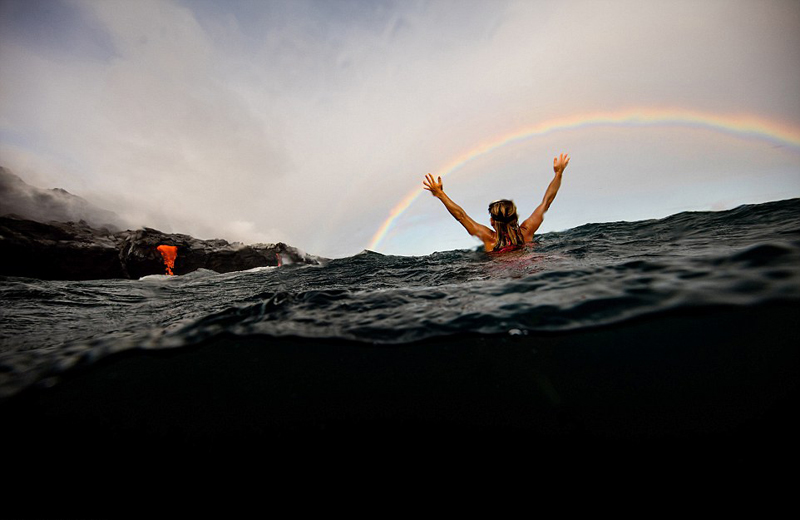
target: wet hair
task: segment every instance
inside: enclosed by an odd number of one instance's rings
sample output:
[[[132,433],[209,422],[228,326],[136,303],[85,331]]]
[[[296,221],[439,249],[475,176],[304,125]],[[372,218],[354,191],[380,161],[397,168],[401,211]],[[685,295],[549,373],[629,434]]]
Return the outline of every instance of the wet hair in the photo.
[[[505,247],[512,246],[520,246],[525,242],[518,224],[518,219],[516,207],[512,200],[501,199],[491,203],[488,208],[491,217],[494,221],[494,226],[497,233],[497,241],[493,250],[497,251]]]

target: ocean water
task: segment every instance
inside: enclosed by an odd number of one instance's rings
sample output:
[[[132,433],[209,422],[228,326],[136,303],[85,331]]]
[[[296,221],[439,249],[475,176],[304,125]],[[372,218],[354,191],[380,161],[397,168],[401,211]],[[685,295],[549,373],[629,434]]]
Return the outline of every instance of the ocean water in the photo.
[[[149,276],[139,280],[51,281],[9,277],[0,277],[0,396],[8,397],[31,385],[47,385],[55,376],[74,366],[91,364],[112,353],[133,349],[170,349],[196,344],[221,335],[343,340],[377,348],[448,336],[519,336],[570,332],[619,324],[639,317],[710,308],[747,308],[800,303],[800,198],[715,212],[686,212],[659,220],[589,224],[565,231],[542,234],[525,249],[500,255],[474,250],[447,251],[419,257],[389,256],[367,251],[318,266],[292,265],[224,274],[201,270],[184,276]]]

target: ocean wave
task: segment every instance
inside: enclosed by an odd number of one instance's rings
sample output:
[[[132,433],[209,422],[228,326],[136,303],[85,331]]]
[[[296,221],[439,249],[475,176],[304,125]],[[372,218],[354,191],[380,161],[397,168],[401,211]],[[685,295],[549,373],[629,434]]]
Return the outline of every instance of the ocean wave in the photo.
[[[715,212],[683,213],[659,220],[590,224],[562,232],[541,234],[533,245],[507,255],[490,255],[477,250],[446,251],[420,257],[389,256],[370,251],[315,266],[289,266],[222,274],[201,271],[182,277],[153,276],[142,279],[72,282],[3,278],[0,290],[4,326],[0,334],[0,385],[7,393],[80,361],[89,363],[110,353],[133,348],[163,349],[195,344],[218,335],[327,338],[377,345],[410,343],[434,337],[464,334],[490,335],[568,333],[588,328],[608,326],[641,317],[714,308],[747,307],[800,302],[800,199]]]

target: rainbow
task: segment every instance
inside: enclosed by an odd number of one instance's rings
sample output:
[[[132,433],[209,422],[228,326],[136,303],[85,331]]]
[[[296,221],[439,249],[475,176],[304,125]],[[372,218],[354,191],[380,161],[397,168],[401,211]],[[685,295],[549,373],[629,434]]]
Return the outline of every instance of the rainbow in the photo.
[[[600,112],[562,117],[542,122],[481,143],[454,159],[432,175],[444,177],[459,169],[467,163],[505,146],[532,138],[562,131],[605,126],[629,126],[634,127],[657,126],[680,126],[698,128],[725,133],[740,137],[764,140],[782,145],[800,149],[800,128],[786,124],[747,115],[722,115],[682,109],[627,109],[614,112]],[[376,250],[396,221],[424,191],[421,187],[415,187],[391,209],[388,216],[373,236],[367,249]]]

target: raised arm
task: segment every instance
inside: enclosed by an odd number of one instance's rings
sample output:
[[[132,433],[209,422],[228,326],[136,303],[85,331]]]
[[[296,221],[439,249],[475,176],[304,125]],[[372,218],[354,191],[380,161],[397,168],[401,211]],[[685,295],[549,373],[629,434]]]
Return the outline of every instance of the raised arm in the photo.
[[[441,176],[435,181],[431,174],[427,174],[425,182],[423,180],[424,189],[430,191],[432,195],[440,200],[449,212],[458,222],[462,224],[469,234],[482,240],[487,250],[492,248],[496,239],[494,231],[487,227],[476,222],[458,205],[453,201],[444,193],[442,183]]]
[[[560,154],[559,157],[554,158],[554,167],[555,177],[550,183],[548,187],[541,203],[534,211],[529,218],[524,221],[520,226],[525,242],[532,241],[534,233],[539,229],[544,217],[544,213],[548,210],[556,195],[561,185],[562,175],[570,160],[568,154]]]

